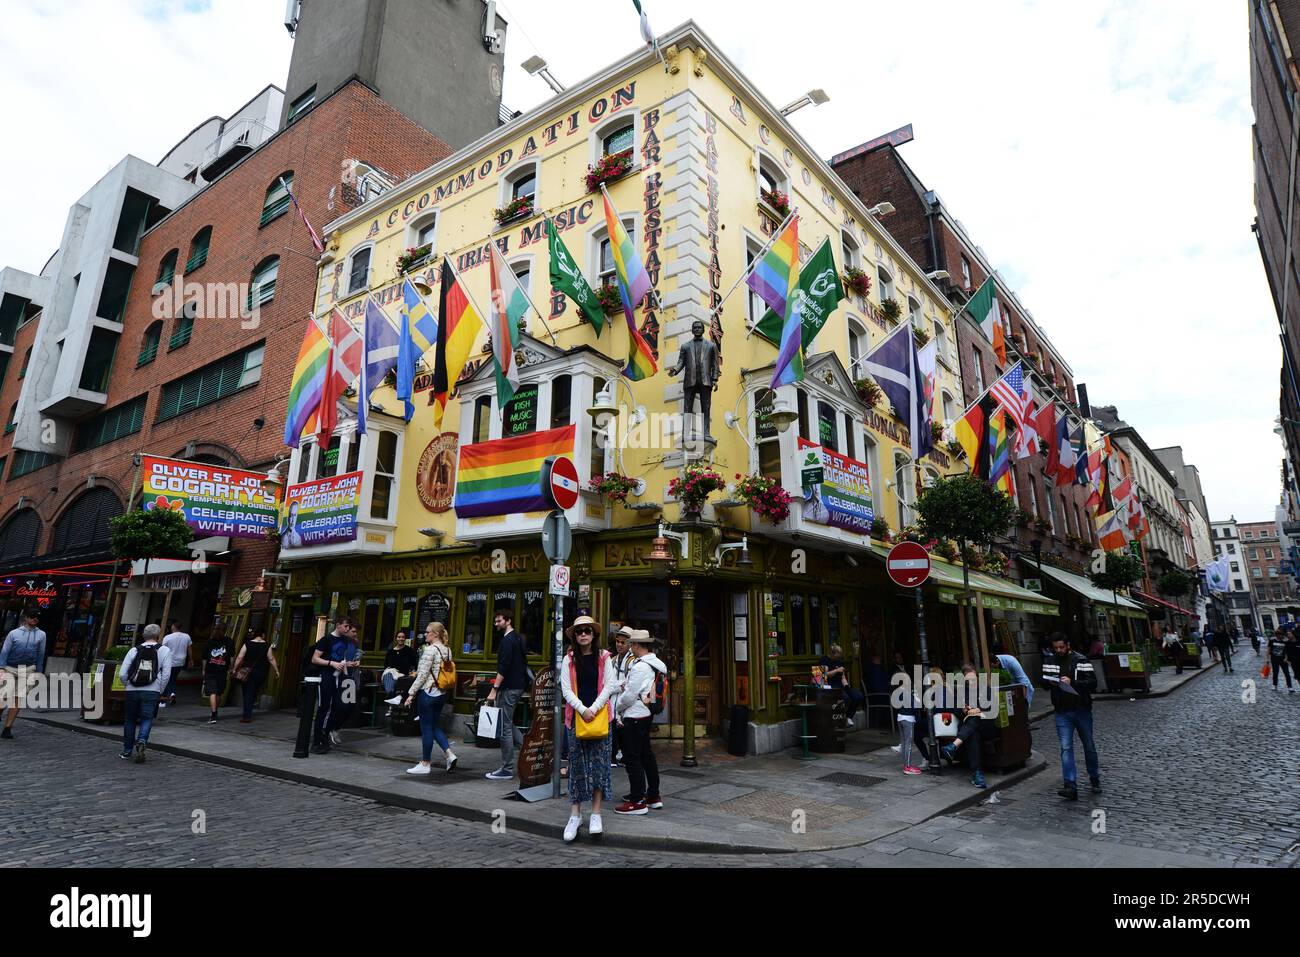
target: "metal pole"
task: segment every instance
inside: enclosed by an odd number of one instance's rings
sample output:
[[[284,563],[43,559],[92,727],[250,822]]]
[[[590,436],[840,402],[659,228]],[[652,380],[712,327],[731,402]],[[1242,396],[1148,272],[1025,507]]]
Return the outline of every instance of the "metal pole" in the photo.
[[[972,602],[972,595],[969,584],[969,575],[966,554],[966,542],[959,538],[958,543],[961,554],[963,578],[963,601],[966,607],[967,623],[971,654],[970,660],[972,663],[979,660],[979,647],[976,629],[975,612]]]
[[[553,727],[553,748],[552,797],[558,800],[561,796],[561,760],[565,732],[564,713],[564,700],[560,690],[560,677],[563,659],[564,596],[554,596],[554,614],[553,657],[555,696]]]
[[[683,664],[683,693],[682,697],[683,747],[681,766],[690,768],[698,766],[695,754],[695,680],[696,676],[695,661],[695,581],[687,580],[682,584],[683,606],[682,624]]]
[[[922,667],[921,684],[922,701],[925,702],[925,679],[929,672],[929,662],[924,613],[923,586],[915,589],[917,622]],[[937,740],[934,735],[933,709],[928,706],[924,708],[926,719],[926,739],[928,747],[927,770],[933,773],[941,773],[943,763],[939,760]]]

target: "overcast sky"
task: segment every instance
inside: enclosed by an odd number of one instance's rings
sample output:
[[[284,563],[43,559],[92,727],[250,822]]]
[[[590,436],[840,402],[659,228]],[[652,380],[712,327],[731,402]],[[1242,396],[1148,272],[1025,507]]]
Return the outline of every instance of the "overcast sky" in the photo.
[[[917,139],[901,152],[926,185],[937,191],[1017,292],[1097,404],[1114,404],[1153,448],[1179,443],[1200,470],[1212,518],[1272,519],[1283,449],[1272,429],[1277,412],[1280,353],[1276,321],[1251,227],[1253,219],[1248,23],[1244,2],[1209,0],[831,2],[643,0],[653,28],[662,33],[692,16],[771,100],[781,105],[813,87],[826,88],[832,102],[796,113],[794,123],[824,157],[911,122]],[[207,116],[228,114],[269,83],[284,84],[291,50],[280,0],[5,0],[0,38],[0,116],[9,141],[0,156],[0,264],[38,272],[60,241],[68,207],[127,152],[154,162]],[[505,103],[522,111],[550,96],[545,86],[516,67],[536,51],[562,82],[577,83],[640,44],[632,0],[509,0],[498,5],[509,24]]]

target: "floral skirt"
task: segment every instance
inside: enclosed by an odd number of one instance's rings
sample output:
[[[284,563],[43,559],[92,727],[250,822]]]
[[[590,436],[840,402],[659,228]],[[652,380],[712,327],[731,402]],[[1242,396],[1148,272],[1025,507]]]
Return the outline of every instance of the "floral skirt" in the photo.
[[[606,799],[610,797],[612,789],[610,736],[606,735],[599,739],[578,740],[573,728],[566,728],[569,759],[568,787],[571,804],[591,802],[595,791],[599,790]]]

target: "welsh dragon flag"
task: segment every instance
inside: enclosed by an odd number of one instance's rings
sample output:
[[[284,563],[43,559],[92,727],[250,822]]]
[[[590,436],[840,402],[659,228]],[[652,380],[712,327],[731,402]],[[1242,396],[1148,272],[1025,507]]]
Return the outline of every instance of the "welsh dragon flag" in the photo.
[[[494,241],[491,245],[491,317],[492,345],[496,368],[498,400],[501,411],[512,400],[519,385],[518,368],[515,359],[515,353],[520,343],[520,323],[532,306],[518,279],[503,258],[497,245]]]
[[[1007,361],[1005,340],[999,313],[995,281],[990,277],[967,303],[966,308],[975,319],[988,339],[992,344],[1000,364],[1005,365]]]

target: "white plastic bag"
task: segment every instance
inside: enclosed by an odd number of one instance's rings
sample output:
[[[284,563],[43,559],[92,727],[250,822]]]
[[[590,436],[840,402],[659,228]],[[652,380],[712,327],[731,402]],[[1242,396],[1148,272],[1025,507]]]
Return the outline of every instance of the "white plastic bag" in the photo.
[[[480,709],[477,731],[477,737],[490,740],[498,740],[501,732],[501,709],[493,706],[485,706]]]

